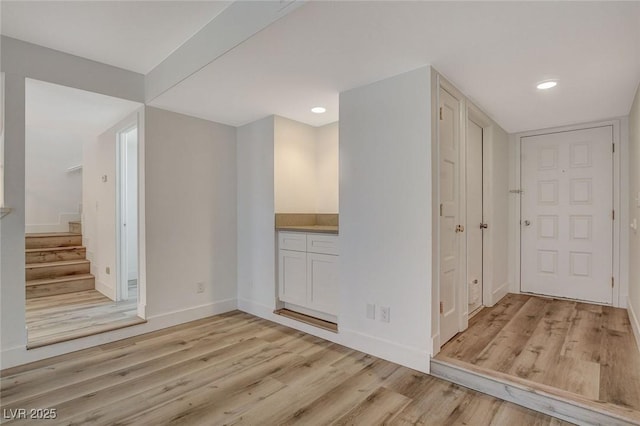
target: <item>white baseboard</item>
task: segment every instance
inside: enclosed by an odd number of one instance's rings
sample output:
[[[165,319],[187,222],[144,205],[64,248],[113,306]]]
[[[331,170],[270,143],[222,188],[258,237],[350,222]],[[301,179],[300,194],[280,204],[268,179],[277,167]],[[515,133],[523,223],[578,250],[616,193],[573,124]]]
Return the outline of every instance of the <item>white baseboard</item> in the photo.
[[[223,313],[237,309],[237,299],[227,299],[211,303],[151,316],[147,319],[146,323],[82,338],[29,350],[24,346],[16,346],[7,349],[3,349],[0,353],[0,369],[4,369],[80,350],[159,330],[165,328]]]
[[[440,340],[440,336],[438,332],[436,335],[432,336],[431,343],[431,356],[434,356],[440,351],[441,347]]]
[[[627,309],[631,325],[635,338],[639,351],[640,349],[640,323],[639,318],[634,309],[633,304],[629,301]]]
[[[493,290],[491,298],[492,300],[490,305],[485,305],[490,307],[493,306],[509,293],[509,289],[510,287],[508,282],[505,282],[499,287]]]
[[[68,222],[73,221],[80,221],[81,215],[78,213],[60,213],[58,219],[58,223],[42,224],[25,224],[25,233],[37,233],[60,232],[69,232],[69,227]]]
[[[277,323],[345,346],[422,372],[429,373],[429,354],[413,348],[353,330],[346,329],[338,324],[338,333],[331,332],[273,313],[275,308],[244,299],[238,299],[238,309],[251,314]]]
[[[95,272],[94,275],[96,277],[95,282],[95,290],[96,290],[104,295],[110,299],[114,301],[116,300],[116,289],[109,286],[105,284],[97,279],[97,275]]]

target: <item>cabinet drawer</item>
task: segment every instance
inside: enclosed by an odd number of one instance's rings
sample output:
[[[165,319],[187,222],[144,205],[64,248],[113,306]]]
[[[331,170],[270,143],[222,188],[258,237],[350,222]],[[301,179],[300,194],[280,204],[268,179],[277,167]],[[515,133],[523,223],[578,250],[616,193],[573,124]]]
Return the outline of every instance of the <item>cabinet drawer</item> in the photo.
[[[307,244],[306,233],[290,232],[279,232],[279,249],[299,251],[306,252]]]
[[[306,251],[311,253],[315,253],[335,255],[339,255],[338,244],[338,236],[334,235],[312,234],[307,234],[306,247]]]

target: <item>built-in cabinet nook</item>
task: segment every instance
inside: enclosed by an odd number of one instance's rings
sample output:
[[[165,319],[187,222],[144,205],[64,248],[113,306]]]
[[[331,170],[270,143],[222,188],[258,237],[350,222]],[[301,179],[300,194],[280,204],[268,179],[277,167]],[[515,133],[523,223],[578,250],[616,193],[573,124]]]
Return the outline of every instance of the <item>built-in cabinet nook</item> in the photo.
[[[315,127],[276,116],[274,127],[275,213],[276,251],[276,313],[302,322],[333,331],[337,331],[339,310],[339,274],[338,269],[339,251],[338,180],[338,123]]]

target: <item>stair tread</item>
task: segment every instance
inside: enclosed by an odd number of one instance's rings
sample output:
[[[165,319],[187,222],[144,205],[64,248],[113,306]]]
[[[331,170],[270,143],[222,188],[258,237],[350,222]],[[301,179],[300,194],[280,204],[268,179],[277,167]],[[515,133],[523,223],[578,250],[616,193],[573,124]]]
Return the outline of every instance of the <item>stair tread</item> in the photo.
[[[70,275],[61,277],[51,278],[38,279],[26,281],[26,286],[34,286],[48,284],[52,284],[59,283],[67,281],[74,281],[94,278],[94,274],[77,274],[75,275]]]
[[[25,253],[29,253],[45,251],[64,251],[82,249],[86,249],[86,247],[84,246],[63,246],[59,247],[49,247],[37,248],[25,249]]]
[[[60,266],[73,265],[90,263],[90,261],[86,259],[76,259],[72,260],[67,260],[51,262],[35,263],[26,264],[26,268],[40,268]]]
[[[27,238],[32,238],[51,237],[75,236],[82,236],[82,234],[80,233],[64,232],[54,232],[52,233],[29,233],[25,234],[26,239]]]

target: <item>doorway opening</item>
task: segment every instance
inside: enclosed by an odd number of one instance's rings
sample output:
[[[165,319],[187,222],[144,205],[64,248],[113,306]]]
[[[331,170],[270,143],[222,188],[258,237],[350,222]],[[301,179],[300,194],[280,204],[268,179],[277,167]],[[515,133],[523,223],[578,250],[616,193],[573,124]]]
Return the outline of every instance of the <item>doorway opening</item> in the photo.
[[[30,349],[144,323],[144,283],[138,279],[144,275],[144,260],[140,261],[138,233],[145,227],[138,219],[139,200],[138,157],[142,155],[139,145],[144,142],[136,130],[143,113],[139,103],[36,80],[25,79],[25,316],[27,332],[27,348]],[[128,231],[121,240],[118,224],[121,216]],[[121,289],[121,276],[127,277]],[[122,182],[124,191],[117,189]],[[120,258],[127,261],[121,265]]]
[[[118,243],[119,248],[118,271],[118,279],[116,297],[117,302],[138,299],[138,168],[138,131],[137,124],[118,133],[118,140],[116,157],[118,162],[117,168],[118,172],[117,192],[118,206]]]

